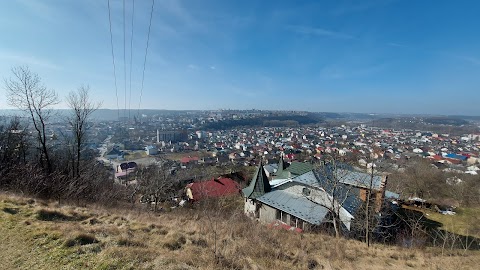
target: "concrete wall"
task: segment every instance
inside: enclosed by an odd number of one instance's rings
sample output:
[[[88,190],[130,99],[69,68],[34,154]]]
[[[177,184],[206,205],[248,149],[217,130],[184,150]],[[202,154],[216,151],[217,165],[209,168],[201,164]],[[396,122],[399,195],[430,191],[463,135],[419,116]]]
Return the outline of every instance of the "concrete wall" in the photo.
[[[245,201],[244,209],[244,213],[248,216],[254,218],[252,217],[256,217],[256,204],[253,200],[249,199],[246,198]]]
[[[260,218],[259,216],[260,221],[269,223],[275,221],[276,219],[276,217],[277,209],[276,209],[264,204],[262,204],[262,206],[260,208]],[[288,221],[287,224],[289,221],[288,219]]]

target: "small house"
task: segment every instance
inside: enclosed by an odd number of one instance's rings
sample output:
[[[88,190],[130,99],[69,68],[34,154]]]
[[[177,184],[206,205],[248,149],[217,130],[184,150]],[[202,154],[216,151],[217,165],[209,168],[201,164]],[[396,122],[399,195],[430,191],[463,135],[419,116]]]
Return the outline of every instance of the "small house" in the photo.
[[[206,199],[223,197],[236,194],[240,194],[240,184],[231,179],[224,177],[218,177],[220,178],[215,178],[205,181],[196,182],[188,184],[185,189],[186,194],[190,201],[198,201]]]

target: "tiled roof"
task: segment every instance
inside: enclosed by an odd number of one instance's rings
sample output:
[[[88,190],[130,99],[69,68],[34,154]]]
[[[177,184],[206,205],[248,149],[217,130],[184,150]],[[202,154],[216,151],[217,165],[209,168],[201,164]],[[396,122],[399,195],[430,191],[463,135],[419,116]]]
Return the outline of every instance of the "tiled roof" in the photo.
[[[239,184],[233,180],[229,178],[219,178],[217,179],[213,179],[206,181],[191,183],[186,186],[192,190],[193,200],[197,201],[203,199],[220,197],[232,194],[238,194],[240,190]]]

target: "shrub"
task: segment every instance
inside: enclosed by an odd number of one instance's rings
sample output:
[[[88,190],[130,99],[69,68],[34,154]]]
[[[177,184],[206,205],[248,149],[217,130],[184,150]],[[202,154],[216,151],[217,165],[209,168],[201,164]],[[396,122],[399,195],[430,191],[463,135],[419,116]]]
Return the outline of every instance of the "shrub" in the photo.
[[[186,240],[185,236],[181,235],[174,235],[166,242],[165,242],[163,246],[168,249],[174,251],[172,250],[177,250],[181,248],[182,248],[183,245],[186,244]]]
[[[17,214],[19,210],[18,208],[14,208],[4,207],[3,210],[3,212],[14,215],[15,214]]]
[[[61,221],[65,221],[72,220],[72,217],[58,211],[54,210],[40,209],[42,210],[37,211],[37,216],[36,216],[38,220],[47,221],[56,221],[60,220]]]
[[[68,239],[64,242],[64,246],[69,247],[71,247],[79,245],[81,246],[91,244],[97,243],[99,242],[93,235],[81,233],[74,237],[75,238]]]
[[[145,247],[145,244],[135,241],[125,238],[120,238],[117,242],[117,246],[135,247]]]

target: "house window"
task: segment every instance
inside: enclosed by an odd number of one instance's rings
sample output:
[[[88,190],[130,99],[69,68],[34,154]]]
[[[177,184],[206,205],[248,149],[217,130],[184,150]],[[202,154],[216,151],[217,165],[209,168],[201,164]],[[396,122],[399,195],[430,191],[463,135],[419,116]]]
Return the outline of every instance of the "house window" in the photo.
[[[304,228],[303,223],[304,223],[302,219],[298,218],[297,219],[296,227],[301,229],[303,230]]]
[[[290,226],[295,227],[296,227],[297,218],[293,216],[291,216],[290,219]]]
[[[277,209],[276,214],[276,218],[277,220],[281,220],[282,222],[287,223],[287,220],[288,214],[282,211]]]
[[[304,187],[302,190],[302,194],[305,196],[310,196],[311,191],[310,190],[309,188]]]

